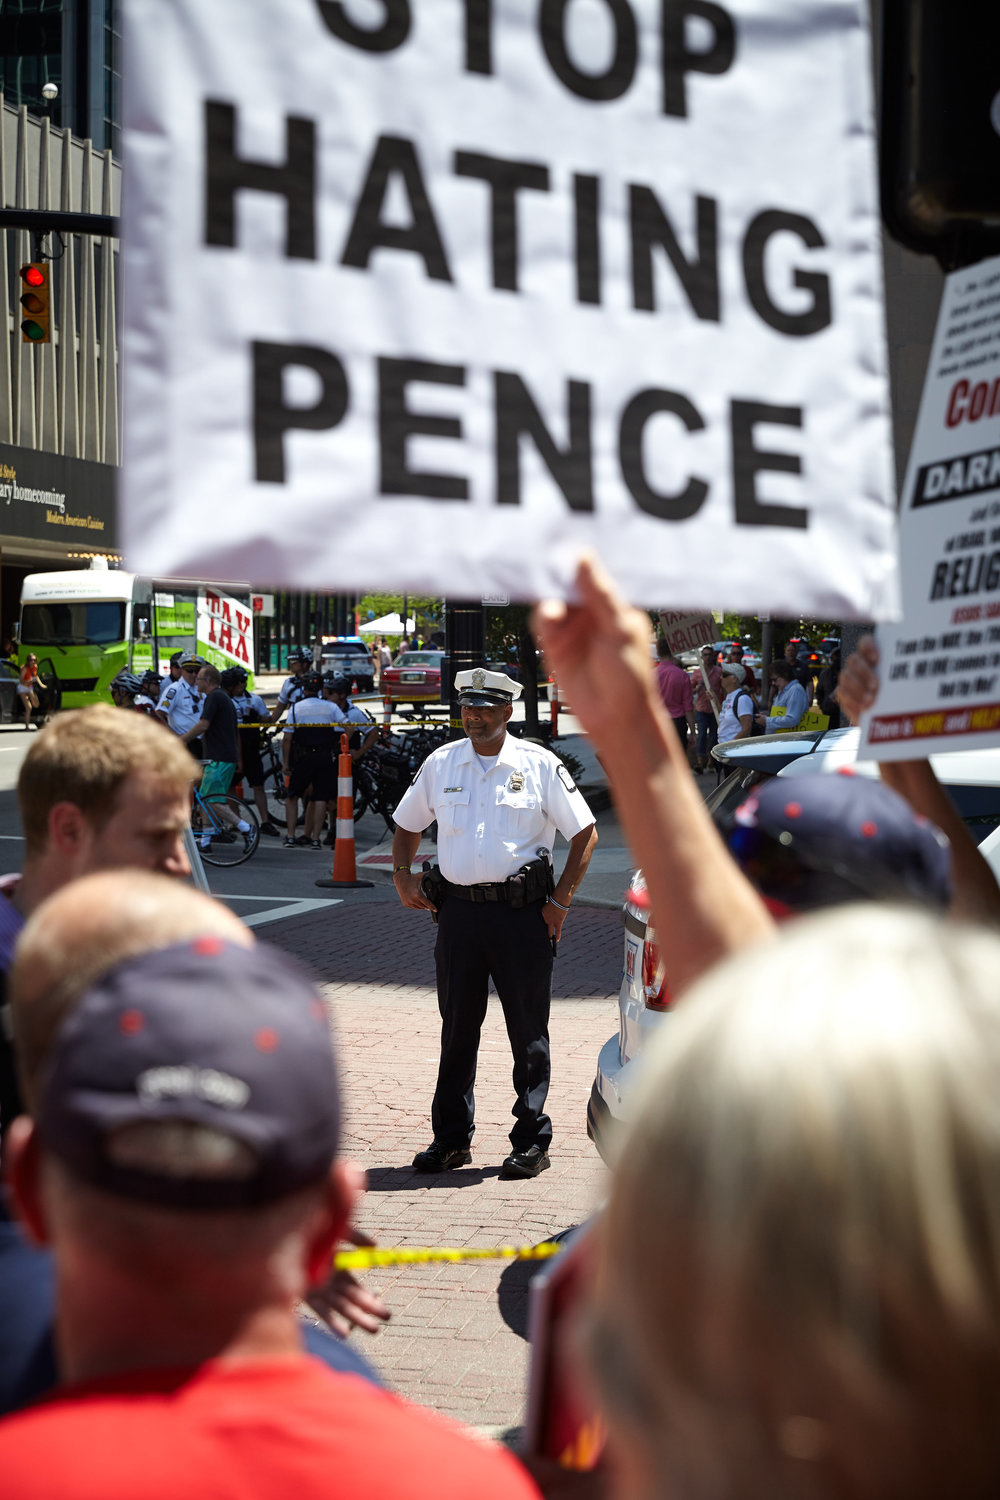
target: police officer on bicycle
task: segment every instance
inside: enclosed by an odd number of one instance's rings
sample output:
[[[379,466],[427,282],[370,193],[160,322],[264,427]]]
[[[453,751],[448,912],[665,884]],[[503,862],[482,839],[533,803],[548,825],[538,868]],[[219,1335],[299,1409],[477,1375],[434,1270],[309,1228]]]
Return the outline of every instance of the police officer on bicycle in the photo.
[[[436,966],[443,1041],[431,1114],[434,1139],[412,1162],[420,1172],[444,1172],[471,1162],[476,1060],[490,977],[497,988],[512,1049],[515,1097],[511,1150],[500,1170],[504,1178],[531,1178],[548,1167],[552,1125],[544,1109],[550,1074],[548,1024],[553,956],[573,894],[584,875],[597,839],[593,816],[565,766],[551,751],[506,732],[520,686],[505,674],[478,668],[456,674],[465,739],[446,744],[427,757],[395,810],[394,882],[403,905],[437,912]],[[430,878],[410,873],[422,833],[436,819],[440,868]],[[557,829],[570,843],[559,882],[552,883],[551,851]]]
[[[277,723],[292,704],[298,702],[304,695],[303,676],[311,666],[312,654],[303,647],[292,648],[288,653],[288,663],[290,674],[283,683],[279,691],[276,705],[271,718],[271,723]]]

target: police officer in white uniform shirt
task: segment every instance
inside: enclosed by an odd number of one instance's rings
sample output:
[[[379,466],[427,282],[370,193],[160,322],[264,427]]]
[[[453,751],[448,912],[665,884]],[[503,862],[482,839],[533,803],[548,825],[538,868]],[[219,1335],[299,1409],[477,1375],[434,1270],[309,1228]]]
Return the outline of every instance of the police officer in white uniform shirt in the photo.
[[[274,710],[271,716],[271,722],[276,723],[289,708],[304,697],[303,677],[312,664],[312,653],[300,647],[289,651],[287,660],[290,669],[290,674],[281,685]]]
[[[203,699],[196,685],[197,676],[202,666],[207,665],[205,659],[197,653],[185,653],[180,662],[181,678],[176,682],[167,682],[156,706],[155,715],[177,735],[182,736],[200,719]],[[196,756],[200,757],[200,740],[188,746]]]
[[[478,668],[456,674],[465,738],[443,746],[427,758],[396,809],[393,851],[394,883],[404,906],[437,910],[436,971],[443,1040],[432,1110],[433,1141],[412,1163],[421,1172],[442,1172],[470,1163],[477,1053],[491,977],[502,1006],[514,1061],[515,1123],[510,1133],[511,1151],[500,1169],[504,1178],[529,1178],[548,1167],[552,1126],[544,1110],[550,1075],[548,1027],[553,956],[573,894],[582,879],[597,840],[593,816],[565,767],[550,750],[506,734],[506,725],[521,687],[505,674]],[[425,878],[410,872],[422,833],[436,818],[440,872]],[[570,841],[565,867],[552,888],[551,852],[556,830]]]
[[[283,848],[305,844],[319,850],[327,802],[336,796],[339,735],[335,731],[345,720],[337,705],[320,697],[322,679],[318,673],[306,672],[300,678],[304,694],[291,705],[282,738],[283,769],[286,780],[286,817],[287,833]],[[298,799],[307,795],[304,838],[296,838]]]
[[[323,697],[339,709],[344,724],[351,727],[351,747],[352,759],[357,760],[369,749],[378,733],[378,727],[367,712],[351,699],[351,685],[348,679],[333,673],[327,673],[323,678]]]

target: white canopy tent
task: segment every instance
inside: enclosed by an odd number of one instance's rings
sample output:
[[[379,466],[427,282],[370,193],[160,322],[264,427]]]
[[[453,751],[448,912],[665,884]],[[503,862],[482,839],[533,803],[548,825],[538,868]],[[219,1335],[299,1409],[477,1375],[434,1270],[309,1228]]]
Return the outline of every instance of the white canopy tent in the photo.
[[[366,623],[359,627],[359,634],[363,636],[374,635],[398,636],[404,634],[410,635],[415,627],[415,622],[412,618],[404,623],[397,612]]]

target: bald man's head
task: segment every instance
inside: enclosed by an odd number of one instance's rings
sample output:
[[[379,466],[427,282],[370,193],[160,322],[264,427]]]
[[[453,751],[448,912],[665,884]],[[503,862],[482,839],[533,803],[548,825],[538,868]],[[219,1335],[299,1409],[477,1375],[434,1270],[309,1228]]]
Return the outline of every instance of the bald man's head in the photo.
[[[29,1109],[35,1106],[37,1077],[62,1020],[99,976],[122,961],[199,936],[217,936],[244,947],[253,947],[254,937],[222,903],[165,876],[129,870],[104,872],[78,879],[46,900],[29,919],[20,937],[10,980],[9,997],[22,1080]]]

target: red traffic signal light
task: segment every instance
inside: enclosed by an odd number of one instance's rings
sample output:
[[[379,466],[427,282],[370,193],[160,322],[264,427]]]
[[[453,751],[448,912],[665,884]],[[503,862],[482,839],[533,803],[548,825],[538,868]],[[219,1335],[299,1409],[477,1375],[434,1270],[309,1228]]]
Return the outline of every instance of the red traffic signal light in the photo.
[[[24,290],[19,300],[27,316],[21,320],[22,343],[50,343],[50,293],[49,266],[45,263],[31,263],[20,268],[20,276]]]

